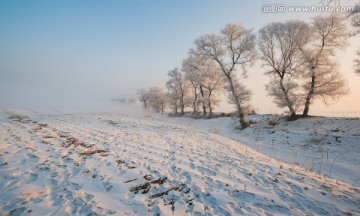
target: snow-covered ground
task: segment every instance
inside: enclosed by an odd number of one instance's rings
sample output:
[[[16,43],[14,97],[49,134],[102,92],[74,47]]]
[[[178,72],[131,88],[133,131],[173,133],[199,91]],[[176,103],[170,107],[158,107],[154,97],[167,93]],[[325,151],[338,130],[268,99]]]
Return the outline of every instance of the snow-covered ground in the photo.
[[[9,119],[10,112],[3,110],[0,115],[0,215],[167,215],[360,215],[359,158],[359,120],[341,120],[316,118],[288,123],[275,116],[252,116],[257,123],[242,132],[234,130],[236,122],[230,118],[222,118],[206,120],[194,120],[186,117],[174,118],[152,115],[143,116],[111,114],[54,114],[28,113],[29,119],[18,116]],[[269,120],[278,122],[275,126],[269,126]],[[322,158],[322,163],[317,162],[321,151]],[[333,162],[333,166],[330,179],[330,167]]]
[[[207,131],[227,137],[239,142],[259,152],[278,160],[299,166],[325,178],[329,177],[360,187],[360,118],[312,117],[295,121],[287,121],[286,116],[268,115],[254,115],[248,117],[252,123],[250,127],[242,131],[233,129],[238,126],[238,122],[230,117],[210,119],[194,119],[187,117],[175,118],[171,118],[163,116],[157,116],[164,121],[195,127]]]

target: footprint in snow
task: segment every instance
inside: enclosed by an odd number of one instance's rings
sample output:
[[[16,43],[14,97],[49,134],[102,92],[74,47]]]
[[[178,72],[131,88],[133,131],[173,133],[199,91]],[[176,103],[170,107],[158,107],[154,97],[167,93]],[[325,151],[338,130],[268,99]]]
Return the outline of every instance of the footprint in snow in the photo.
[[[255,194],[245,191],[235,190],[234,190],[229,193],[230,196],[235,198],[239,203],[242,203],[251,202],[255,200]]]
[[[104,189],[106,192],[110,192],[112,190],[113,186],[112,184],[111,186],[110,179],[109,177],[104,178],[107,180],[102,181],[101,184]]]
[[[214,188],[215,185],[213,179],[209,177],[205,177],[205,183],[210,187]]]
[[[191,169],[195,169],[195,165],[191,162],[189,165],[189,166]]]
[[[181,172],[179,176],[180,176],[180,182],[182,182],[187,185],[190,184],[192,179],[190,175],[187,171],[182,171],[184,172]]]
[[[11,180],[7,182],[3,188],[1,188],[7,191],[5,192],[9,192],[18,188],[26,184],[28,184],[37,180],[38,178],[38,174],[34,173],[22,173],[21,175],[17,176],[11,176],[10,178]]]

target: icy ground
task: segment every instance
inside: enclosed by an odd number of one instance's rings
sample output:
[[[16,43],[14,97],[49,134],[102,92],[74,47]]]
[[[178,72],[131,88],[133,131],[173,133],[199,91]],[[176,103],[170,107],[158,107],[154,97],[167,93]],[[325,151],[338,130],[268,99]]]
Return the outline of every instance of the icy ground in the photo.
[[[359,156],[359,130],[352,131],[353,135],[335,138],[343,144],[350,140],[356,146],[344,155],[341,146],[331,141],[334,135],[342,133],[343,128],[334,128],[330,125],[320,125],[315,133],[303,126],[301,121],[291,126],[285,127],[263,125],[259,119],[257,130],[253,127],[242,132],[230,132],[232,119],[223,118],[215,120],[191,120],[187,118],[173,118],[163,117],[158,119],[112,114],[73,114],[43,115],[15,116],[9,119],[9,113],[2,111],[0,117],[0,215],[171,215],[344,215],[348,214],[360,215],[360,188],[355,181],[346,183],[340,179],[324,178],[324,174],[328,175],[325,164],[319,175],[315,161],[314,170],[277,160],[262,154],[274,138],[274,157],[278,148],[292,144],[293,134],[299,134],[294,140],[298,140],[300,146],[304,137],[301,134],[319,134],[320,141],[312,140],[309,144],[336,146],[338,156],[330,177],[339,176],[336,165],[359,160],[350,157]],[[278,145],[275,138],[285,136],[289,130],[289,144]],[[231,136],[237,134],[237,139],[244,139],[244,144],[217,134],[222,133]],[[195,125],[207,121],[210,128],[205,129]],[[354,172],[352,178],[358,178],[360,170],[350,167]],[[250,144],[252,138],[262,145],[254,150],[250,148],[259,145],[256,143]],[[301,147],[310,153],[314,147],[310,145]],[[349,120],[348,131],[356,124]],[[215,126],[211,126],[211,121],[219,121]],[[229,128],[222,128],[221,120]],[[327,161],[323,155],[323,164]],[[314,160],[309,156],[309,161]]]

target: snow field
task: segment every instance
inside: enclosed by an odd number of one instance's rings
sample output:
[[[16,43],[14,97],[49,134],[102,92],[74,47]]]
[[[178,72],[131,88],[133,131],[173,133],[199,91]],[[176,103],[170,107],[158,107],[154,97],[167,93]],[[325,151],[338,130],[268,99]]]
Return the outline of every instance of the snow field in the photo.
[[[273,214],[280,215],[335,215],[351,213],[355,215],[360,214],[360,187],[331,179],[317,178],[314,174],[295,165],[277,161],[231,139],[189,126],[185,126],[154,119],[107,114],[61,115],[40,115],[24,120],[12,120],[2,117],[0,121],[0,188],[0,214],[17,215],[85,215],[89,214],[102,215],[261,215]]]

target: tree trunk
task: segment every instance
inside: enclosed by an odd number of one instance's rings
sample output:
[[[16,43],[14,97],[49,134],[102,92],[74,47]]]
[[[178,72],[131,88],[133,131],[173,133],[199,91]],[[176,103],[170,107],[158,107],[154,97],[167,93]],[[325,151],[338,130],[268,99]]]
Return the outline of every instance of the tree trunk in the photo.
[[[185,106],[184,101],[184,94],[182,91],[180,101],[181,114],[184,115],[184,110]]]
[[[239,120],[241,127],[241,131],[249,126],[248,122],[245,121],[245,117],[239,100],[234,88],[233,82],[231,77],[229,76],[231,75],[226,75],[227,78],[229,82],[230,86],[231,92],[235,100],[234,102],[235,102],[237,108]]]
[[[177,98],[174,104],[174,110],[175,114],[178,114],[178,111]]]
[[[193,107],[193,113],[195,114],[197,111],[197,103],[198,97],[196,89],[197,91],[197,89],[194,85],[195,98],[194,96]]]
[[[147,103],[146,99],[143,99],[144,108],[147,109]]]
[[[209,113],[211,117],[212,114],[212,110],[211,97],[212,91],[209,90],[209,94],[208,96],[209,102],[208,100]]]
[[[315,85],[315,68],[313,65],[312,70],[311,83],[310,88],[308,94],[306,98],[305,104],[302,117],[307,117],[309,112],[309,108],[311,103],[312,96],[313,97]]]
[[[203,116],[207,115],[206,114],[206,110],[205,97],[204,93],[203,88],[204,87],[200,86],[200,91],[202,98],[203,112]]]
[[[289,98],[288,93],[288,92],[285,88],[283,84],[283,77],[280,77],[280,86],[285,98],[285,100],[290,112],[290,117],[295,117],[296,115],[296,113],[293,107],[293,104]]]

